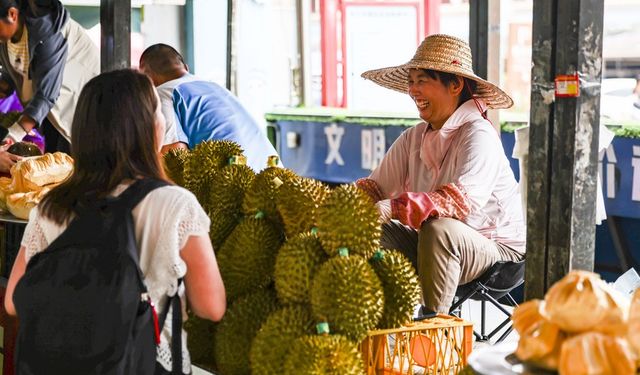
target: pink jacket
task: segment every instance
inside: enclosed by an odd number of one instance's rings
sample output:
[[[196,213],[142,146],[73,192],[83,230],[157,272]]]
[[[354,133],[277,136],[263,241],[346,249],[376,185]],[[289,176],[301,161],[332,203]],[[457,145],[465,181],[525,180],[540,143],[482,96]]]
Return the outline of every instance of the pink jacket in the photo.
[[[415,228],[419,228],[423,220],[431,216],[452,217],[462,221],[486,237],[524,253],[526,232],[518,186],[502,146],[499,136],[489,122],[483,118],[472,99],[459,107],[451,116],[440,130],[434,130],[426,123],[421,123],[403,132],[390,148],[381,163],[367,179],[358,180],[358,185],[369,193],[376,200],[391,199],[392,217]]]

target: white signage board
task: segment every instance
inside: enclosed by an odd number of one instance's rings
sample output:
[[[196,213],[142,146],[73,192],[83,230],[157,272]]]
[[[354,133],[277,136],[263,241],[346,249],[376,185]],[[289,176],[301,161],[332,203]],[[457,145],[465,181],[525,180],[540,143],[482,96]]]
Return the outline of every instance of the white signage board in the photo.
[[[360,75],[367,70],[403,64],[411,59],[418,45],[418,8],[414,5],[365,5],[349,4],[346,8],[345,15],[345,33],[347,100],[348,109],[399,112],[415,112],[415,106],[407,95],[383,88],[369,81],[364,80]]]

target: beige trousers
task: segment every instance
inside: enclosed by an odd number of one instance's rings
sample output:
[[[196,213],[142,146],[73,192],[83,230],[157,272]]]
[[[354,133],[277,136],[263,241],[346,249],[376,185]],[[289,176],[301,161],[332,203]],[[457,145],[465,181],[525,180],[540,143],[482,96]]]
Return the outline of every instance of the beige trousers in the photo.
[[[394,221],[384,224],[381,245],[386,248],[399,250],[407,256],[416,268],[421,284],[423,295],[423,305],[429,310],[441,313],[448,314],[454,298],[457,287],[467,283],[477,278],[498,261],[518,261],[524,259],[524,254],[518,252],[507,246],[488,239],[461,221],[449,218],[436,218],[425,221],[419,231]]]

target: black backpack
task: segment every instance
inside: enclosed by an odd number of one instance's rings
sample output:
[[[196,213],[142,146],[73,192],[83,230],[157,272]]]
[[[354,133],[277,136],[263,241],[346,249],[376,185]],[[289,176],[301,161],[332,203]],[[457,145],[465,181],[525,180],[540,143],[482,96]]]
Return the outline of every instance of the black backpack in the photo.
[[[177,293],[168,303],[160,323],[149,300],[139,265],[132,210],[150,191],[168,184],[162,181],[147,179],[137,181],[118,197],[95,200],[89,204],[77,205],[77,215],[62,234],[45,250],[35,255],[29,262],[24,275],[16,286],[13,298],[19,320],[15,365],[17,374],[153,374],[156,366],[156,343],[170,305],[178,307],[177,319],[178,327],[172,327],[175,337],[171,345],[180,345],[172,350],[175,370],[181,366],[180,326],[181,322],[180,303]]]

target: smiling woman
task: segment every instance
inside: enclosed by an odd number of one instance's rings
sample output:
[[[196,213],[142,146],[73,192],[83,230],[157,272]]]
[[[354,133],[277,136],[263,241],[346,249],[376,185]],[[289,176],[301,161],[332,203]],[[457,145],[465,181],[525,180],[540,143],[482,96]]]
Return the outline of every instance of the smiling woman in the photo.
[[[416,103],[422,119],[430,123],[436,129],[440,129],[446,120],[459,106],[468,100],[472,99],[473,94],[476,90],[477,84],[468,78],[464,78],[454,74],[425,69],[410,69],[408,73],[409,77],[408,82],[408,92],[411,97]],[[441,113],[434,113],[432,108],[439,108]],[[436,104],[435,101],[440,101],[439,105],[429,105],[432,103]]]
[[[497,134],[485,115],[486,108],[508,108],[514,103],[509,96],[495,85],[475,75],[471,67],[471,53],[467,42],[447,35],[433,35],[426,38],[418,48],[412,60],[403,65],[364,72],[362,76],[384,87],[409,94],[416,104],[420,116],[425,122],[405,131],[391,147],[380,164],[369,177],[357,181],[357,185],[369,194],[376,203],[384,222],[382,242],[383,247],[401,249],[413,262],[421,278],[423,298],[426,310],[448,314],[458,284],[464,284],[478,277],[498,261],[519,261],[525,257],[525,226],[517,184]]]

